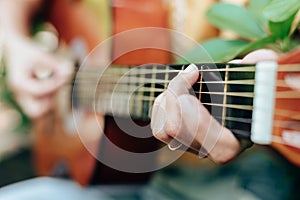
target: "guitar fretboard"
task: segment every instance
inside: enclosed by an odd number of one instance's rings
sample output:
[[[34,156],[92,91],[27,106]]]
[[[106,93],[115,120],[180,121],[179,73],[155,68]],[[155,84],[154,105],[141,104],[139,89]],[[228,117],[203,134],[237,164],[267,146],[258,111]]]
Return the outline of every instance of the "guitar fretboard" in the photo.
[[[73,96],[74,105],[84,109],[94,111],[105,114],[115,116],[130,117],[136,119],[142,119],[146,120],[150,119],[152,107],[155,98],[167,88],[169,82],[177,75],[179,71],[183,70],[189,65],[147,65],[149,66],[129,67],[110,67],[103,71],[89,70],[83,70],[78,72],[74,85]],[[191,90],[191,94],[200,100],[203,104],[220,123],[241,135],[249,136],[251,127],[251,123],[253,99],[254,81],[255,66],[251,65],[225,64],[220,64],[208,63],[206,64],[197,64],[199,71],[199,79]]]

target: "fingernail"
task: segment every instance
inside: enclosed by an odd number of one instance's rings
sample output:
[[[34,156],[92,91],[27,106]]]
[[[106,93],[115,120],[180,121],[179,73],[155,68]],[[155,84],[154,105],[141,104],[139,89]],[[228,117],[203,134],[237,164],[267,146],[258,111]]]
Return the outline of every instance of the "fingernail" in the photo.
[[[199,69],[195,66],[197,65],[191,64],[182,72],[185,73],[190,73],[195,71]]]

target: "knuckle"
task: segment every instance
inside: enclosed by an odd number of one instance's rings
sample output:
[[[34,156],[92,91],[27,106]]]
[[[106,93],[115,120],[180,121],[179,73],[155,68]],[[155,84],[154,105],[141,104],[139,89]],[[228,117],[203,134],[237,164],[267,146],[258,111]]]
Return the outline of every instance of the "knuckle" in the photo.
[[[164,129],[167,135],[169,135],[169,136],[174,138],[175,137],[178,135],[179,128],[177,123],[171,120],[167,120],[165,124],[165,125]]]
[[[162,141],[167,142],[169,138],[169,136],[163,132],[159,132],[154,134],[153,134],[155,138],[156,138]]]

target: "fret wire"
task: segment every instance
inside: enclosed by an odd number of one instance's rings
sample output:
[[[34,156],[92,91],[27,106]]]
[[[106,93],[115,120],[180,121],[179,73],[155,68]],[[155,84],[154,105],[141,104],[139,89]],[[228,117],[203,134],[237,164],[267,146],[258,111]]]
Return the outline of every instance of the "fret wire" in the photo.
[[[135,102],[130,101],[130,97],[128,100],[128,105],[129,109],[128,107],[128,112],[131,113],[131,109],[135,109],[133,107]],[[134,90],[134,85],[129,83],[128,84],[128,91],[129,95],[135,95],[132,93]],[[130,79],[131,77],[132,70],[129,70],[128,75]],[[130,83],[130,80],[129,81]]]
[[[228,70],[226,70],[225,75],[225,81],[224,90],[223,101],[223,105],[227,104],[225,103],[227,103],[227,98],[226,94],[227,92],[227,88],[228,84],[226,82],[228,82],[228,76],[229,76],[228,72],[229,74]],[[225,106],[224,105],[223,107],[222,113],[222,117],[225,117],[226,116],[226,112],[227,110]],[[224,127],[225,123],[225,119],[223,118],[222,118],[222,124]],[[226,65],[226,69],[228,69],[228,67],[230,66]]]
[[[185,70],[184,69],[184,65],[181,66],[181,71]]]
[[[150,97],[154,97],[155,100],[155,94],[154,90],[151,90],[150,93]],[[152,76],[151,78],[154,79],[156,79],[156,74],[154,73],[152,73]],[[152,109],[149,108],[148,111],[148,116],[152,115],[150,114],[152,113],[150,113]],[[154,72],[155,71],[155,67],[157,71],[157,67],[155,65],[152,69],[152,72]],[[151,88],[155,88],[155,85],[152,81],[151,86]],[[152,103],[151,104],[152,106]]]
[[[140,97],[142,104],[142,108],[140,116],[142,116],[144,119],[147,115],[148,117],[148,113],[146,113],[146,109],[150,106],[150,102],[153,100],[154,102],[155,97],[147,96],[146,97],[145,84],[151,83],[151,81],[144,81],[143,86],[141,88],[142,94],[141,92],[142,96]],[[152,72],[148,73],[145,73],[145,77],[147,75],[151,75],[152,78]],[[149,69],[145,68],[143,69],[146,71]],[[150,78],[148,78],[143,79],[146,80]],[[151,68],[150,70],[152,70]]]
[[[142,90],[137,90],[139,91],[137,97],[137,98],[139,101],[138,111],[137,115],[142,116],[143,110],[143,98],[144,94]],[[140,80],[143,85],[143,79],[145,78],[145,74],[140,74]]]
[[[199,79],[199,101],[201,101],[201,98],[202,94],[201,96],[202,92],[201,94],[202,90],[202,88],[203,84],[202,86],[203,77],[202,73],[199,73],[200,78]],[[201,70],[203,70],[203,66],[201,66]]]
[[[169,78],[169,73],[165,73],[164,82],[164,88],[167,89],[168,85],[169,81],[170,83]],[[167,66],[167,70],[169,67],[170,66]]]
[[[138,99],[134,98],[131,98],[131,99],[134,103],[132,107],[132,112],[130,112],[134,114],[132,115],[138,115],[137,111],[139,110],[137,109],[139,106],[140,102],[136,100]],[[132,95],[135,96],[137,95],[137,88],[139,88],[139,84],[137,83],[133,86],[135,87],[135,91],[133,91]],[[139,79],[140,77],[140,75],[136,75],[138,76]]]

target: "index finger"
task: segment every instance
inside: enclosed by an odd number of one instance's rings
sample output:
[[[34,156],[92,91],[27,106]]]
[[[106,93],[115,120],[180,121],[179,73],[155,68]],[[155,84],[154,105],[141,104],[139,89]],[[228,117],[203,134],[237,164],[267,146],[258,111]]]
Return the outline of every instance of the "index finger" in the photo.
[[[197,80],[199,76],[198,68],[194,64],[190,64],[184,71],[179,72],[179,73],[175,78],[171,80],[168,86],[168,91],[172,93],[176,96],[178,96],[182,94],[188,94],[189,92],[189,90],[192,86]]]
[[[167,91],[165,93],[166,102],[165,107],[166,105],[166,111],[168,118],[164,119],[167,121],[165,123],[169,133],[172,137],[176,136],[181,127],[182,118],[182,114],[181,109],[182,109],[178,103],[178,97],[181,95],[190,93],[189,92],[189,90],[196,81],[197,81],[199,74],[197,67],[193,64],[191,64],[183,71],[178,74],[175,78],[170,81]]]

